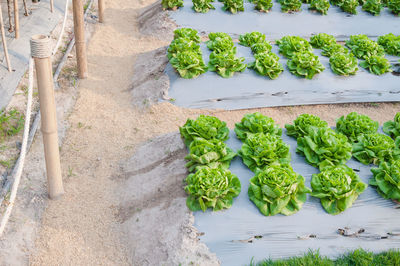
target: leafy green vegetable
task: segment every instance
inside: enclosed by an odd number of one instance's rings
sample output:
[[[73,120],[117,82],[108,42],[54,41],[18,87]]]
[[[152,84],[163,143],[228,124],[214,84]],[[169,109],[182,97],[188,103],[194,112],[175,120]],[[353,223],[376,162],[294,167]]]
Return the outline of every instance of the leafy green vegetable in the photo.
[[[322,55],[329,57],[336,53],[341,53],[348,54],[349,52],[349,50],[343,46],[339,44],[335,43],[327,46],[323,46],[322,49]]]
[[[387,72],[392,72],[391,65],[389,61],[384,57],[382,56],[373,55],[365,59],[365,61],[361,62],[360,65],[362,67],[369,70],[372,73],[376,75],[381,75]]]
[[[255,5],[255,9],[260,11],[261,12],[269,12],[271,9],[273,5],[271,0],[255,0],[253,1]]]
[[[313,50],[309,42],[303,38],[296,36],[285,36],[279,40],[275,41],[279,47],[279,52],[285,56],[285,57],[290,58],[292,57],[294,53],[299,52],[303,52],[307,51],[309,52],[313,52]]]
[[[224,48],[227,50],[230,50],[234,45],[234,44],[231,37],[227,34],[222,32],[213,32],[213,33],[208,34],[209,40],[205,42],[207,46],[210,50],[215,50],[217,46],[221,51],[221,48],[225,45],[227,45],[228,46]],[[231,44],[227,44],[228,40],[230,43]]]
[[[167,9],[174,10],[175,10],[180,7],[183,7],[183,0],[162,0],[162,7],[165,11]]]
[[[340,133],[346,135],[351,142],[357,141],[358,136],[364,134],[377,133],[379,127],[379,123],[373,120],[369,117],[365,115],[356,113],[357,112],[350,112],[347,116],[343,116],[338,119],[336,123],[336,130]]]
[[[195,78],[204,73],[207,71],[207,66],[205,65],[203,60],[201,56],[198,52],[187,50],[188,51],[179,52],[175,55],[177,56],[170,59],[170,61],[171,65],[176,69],[182,78],[188,79]]]
[[[352,157],[352,145],[348,141],[346,136],[336,132],[329,128],[321,127],[308,127],[308,135],[306,135],[297,139],[297,149],[295,151],[305,156],[308,163],[315,167],[319,167],[320,170],[330,166],[344,164]]]
[[[196,30],[189,28],[179,28],[181,29],[176,29],[174,32],[174,39],[183,38],[185,38],[193,41],[197,43],[200,43],[201,41],[199,36],[197,30]]]
[[[311,193],[311,190],[305,186],[304,181],[305,182],[304,178],[299,174],[293,171],[292,167],[289,165],[282,165],[278,164],[276,165],[272,165],[256,173],[254,177],[250,179],[250,185],[248,191],[249,198],[258,208],[263,215],[268,216],[275,215],[279,213],[286,215],[292,215],[301,209],[307,198],[307,193]]]
[[[389,9],[393,14],[398,15],[400,14],[400,0],[388,0],[388,1],[387,5]]]
[[[286,164],[290,162],[290,157],[289,146],[283,142],[279,136],[275,135],[260,133],[254,134],[248,134],[246,139],[241,148],[238,152],[238,154],[242,159],[244,163],[250,170],[254,172],[257,170],[262,169],[274,163]]]
[[[345,76],[351,75],[355,75],[358,70],[358,64],[357,60],[352,53],[334,53],[330,58],[329,62],[332,70],[335,74]]]
[[[195,137],[191,143],[189,147],[189,154],[184,158],[189,161],[186,166],[190,172],[194,172],[200,168],[205,167],[215,168],[219,167],[224,169],[228,169],[231,161],[236,155],[225,143],[220,140],[216,139],[212,139],[208,140],[201,138]]]
[[[381,0],[366,0],[362,7],[363,10],[368,12],[376,16],[380,14],[380,13],[383,8],[383,6]]]
[[[201,56],[201,52],[200,47],[195,41],[185,38],[181,37],[183,38],[178,38],[173,40],[168,48],[168,54],[167,54],[169,61],[172,58],[177,56],[178,52],[186,51],[189,50],[198,53],[200,57]]]
[[[376,187],[377,191],[382,197],[386,199],[390,199],[400,201],[400,160],[396,160],[391,163],[384,162],[379,165],[379,168],[372,168],[371,171],[373,173],[373,177],[370,181],[369,184]]]
[[[353,143],[353,155],[357,160],[366,165],[371,164],[378,164],[385,161],[389,161],[397,159],[400,159],[400,151],[396,146],[394,140],[389,137],[389,136],[377,133],[370,134],[364,134],[357,137],[357,142]]]
[[[309,7],[310,10],[315,10],[322,14],[323,15],[327,15],[330,5],[329,0],[312,0]]]
[[[188,119],[184,125],[179,128],[181,135],[185,140],[185,144],[188,146],[192,142],[194,138],[198,137],[203,138],[207,140],[216,139],[223,141],[227,140],[229,137],[229,130],[225,122],[220,121],[218,118],[204,115],[200,115],[196,120]]]
[[[279,0],[279,1],[281,5],[281,10],[286,13],[297,12],[301,10],[301,4],[302,4],[301,0]]]
[[[334,36],[324,33],[320,33],[315,35],[310,38],[310,44],[315,48],[321,48],[335,44],[336,44],[336,40]]]
[[[233,76],[235,72],[243,72],[246,68],[247,65],[242,62],[246,59],[242,58],[244,57],[238,58],[230,51],[226,52],[226,51],[220,53],[216,53],[215,51],[210,54],[210,59],[208,68],[210,71],[214,71],[216,72],[221,76],[225,78],[228,78]]]
[[[234,44],[231,38],[230,37],[227,37],[223,38],[217,38],[213,41],[211,42],[210,40],[207,44],[208,48],[218,53],[223,52],[229,52],[233,54],[237,53],[236,52],[236,47],[234,47]]]
[[[257,43],[251,46],[251,49],[254,54],[263,53],[269,53],[271,51],[272,47],[269,42],[265,41],[261,43]]]
[[[213,208],[214,211],[231,208],[233,202],[233,198],[237,197],[240,193],[241,189],[241,185],[239,179],[233,174],[229,170],[225,170],[221,168],[209,168],[205,167],[200,169],[195,173],[188,176],[185,181],[188,185],[184,188],[188,196],[186,203],[189,209],[193,211],[197,211],[201,210],[204,212],[208,208]]]
[[[259,53],[254,55],[255,61],[249,64],[248,68],[253,69],[259,74],[263,76],[267,76],[271,79],[276,79],[283,71],[284,70],[282,65],[279,61],[279,57],[276,55],[272,53]]]
[[[378,37],[378,44],[382,46],[384,48],[386,53],[391,55],[400,56],[400,35],[397,36],[391,33]]]
[[[192,0],[193,4],[193,10],[199,13],[206,13],[211,9],[215,9],[215,8],[211,3],[215,1],[213,0]]]
[[[222,8],[224,11],[229,11],[234,14],[235,14],[240,11],[244,11],[244,5],[243,0],[225,0],[223,1],[224,5]]]
[[[333,5],[337,6],[341,6],[343,4],[344,0],[332,0],[329,2]]]
[[[398,113],[396,113],[396,114],[393,121],[389,121],[385,122],[383,126],[383,130],[386,134],[390,135],[393,139],[400,137],[400,112]]]
[[[273,119],[262,114],[257,112],[250,114],[246,114],[242,119],[240,123],[235,123],[235,132],[238,138],[243,141],[247,138],[248,134],[261,133],[274,135],[281,136],[282,134],[282,129],[277,125]]]
[[[292,73],[300,77],[305,77],[303,78],[311,79],[317,74],[322,72],[325,68],[320,62],[318,56],[315,55],[311,52],[306,51],[302,52],[294,53],[291,59],[288,60],[287,65],[291,73]]]
[[[321,173],[312,175],[311,185],[312,189],[311,196],[320,198],[322,206],[328,214],[336,215],[351,207],[360,194],[367,188],[367,184],[363,183],[359,176],[350,168],[345,165],[341,165],[339,166],[331,167],[324,169]]]
[[[247,33],[239,36],[239,44],[248,47],[252,47],[254,44],[266,42],[265,41],[266,36],[263,34],[259,32],[255,31],[256,32]]]
[[[359,5],[358,0],[344,0],[340,7],[343,11],[352,14],[357,14],[357,10],[356,9],[358,5]]]
[[[346,46],[350,48],[355,56],[360,59],[365,59],[374,55],[383,56],[384,54],[384,50],[378,43],[373,41],[366,36],[367,35],[360,34],[358,35],[354,35],[350,36],[350,40],[346,41]]]
[[[328,128],[328,124],[326,121],[322,120],[317,116],[309,114],[301,114],[293,121],[293,125],[288,124],[284,125],[287,130],[286,134],[295,138],[303,137],[307,135],[309,135],[310,129],[310,127],[317,127]]]

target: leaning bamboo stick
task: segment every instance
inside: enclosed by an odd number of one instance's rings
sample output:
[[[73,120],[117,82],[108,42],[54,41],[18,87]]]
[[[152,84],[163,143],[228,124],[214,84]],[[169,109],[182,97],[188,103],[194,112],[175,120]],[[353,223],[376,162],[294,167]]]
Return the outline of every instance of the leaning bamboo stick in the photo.
[[[0,4],[0,28],[2,39],[3,46],[4,50],[5,57],[7,64],[9,72],[13,71],[12,70],[10,62],[9,57],[6,40],[4,26],[2,11],[1,6]]]
[[[11,6],[11,0],[7,0],[8,15],[9,21],[9,27],[8,31],[11,32],[15,31],[14,30],[12,21]]]
[[[15,34],[15,38],[18,39],[19,37],[19,13],[18,0],[14,0],[14,18]]]
[[[24,10],[24,15],[26,16],[30,15],[29,14],[27,6],[26,0],[23,0]]]

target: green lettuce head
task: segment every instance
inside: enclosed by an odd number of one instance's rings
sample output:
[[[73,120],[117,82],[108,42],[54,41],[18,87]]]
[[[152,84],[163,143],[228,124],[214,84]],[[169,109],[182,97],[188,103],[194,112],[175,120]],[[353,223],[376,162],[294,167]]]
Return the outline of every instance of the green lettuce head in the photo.
[[[322,206],[329,214],[336,215],[351,207],[354,202],[363,191],[367,188],[367,184],[363,183],[357,174],[350,168],[345,165],[341,165],[339,166],[331,167],[324,169],[321,173],[312,175],[311,185],[312,189],[311,196],[320,198]]]
[[[369,117],[365,115],[359,114],[355,112],[351,112],[345,117],[343,116],[338,119],[336,125],[336,130],[341,133],[347,136],[351,142],[357,141],[357,137],[362,134],[377,133],[379,127],[379,123],[373,120]]]
[[[373,173],[373,177],[370,181],[369,184],[375,187],[381,196],[386,199],[390,199],[400,201],[400,160],[396,160],[391,162],[393,163],[384,162],[379,165],[379,168],[372,168],[371,171]]]
[[[317,74],[322,72],[325,68],[321,63],[317,55],[315,55],[311,52],[303,51],[305,52],[301,52],[293,53],[292,57],[287,61],[287,65],[290,72],[295,75],[301,77],[309,79],[311,79]]]
[[[278,136],[269,134],[259,133],[254,134],[248,134],[246,139],[240,150],[239,149],[238,154],[242,159],[244,163],[250,170],[254,172],[259,169],[262,169],[274,163],[278,163],[285,164],[289,163],[291,159],[289,149],[289,145],[285,144],[282,139]]]
[[[315,35],[310,38],[310,44],[315,48],[320,48],[332,45],[332,44],[336,44],[336,40],[334,36],[324,33],[320,33]]]
[[[284,125],[287,130],[287,135],[295,138],[302,137],[309,134],[309,128],[312,127],[322,127],[326,128],[328,127],[328,123],[326,121],[322,120],[317,116],[309,114],[301,114],[293,121],[293,125],[288,124]]]
[[[280,213],[286,215],[292,215],[301,209],[307,197],[307,193],[311,192],[310,188],[305,187],[305,181],[303,177],[295,172],[290,165],[284,165],[276,164],[268,167],[261,171],[258,171],[254,177],[250,179],[250,185],[248,191],[249,198],[258,208],[263,215],[270,216]]]
[[[241,185],[239,179],[233,174],[229,170],[225,170],[221,168],[209,168],[205,167],[200,169],[195,173],[189,175],[186,179],[187,186],[185,186],[185,190],[188,195],[188,197],[186,202],[189,209],[193,211],[197,211],[201,210],[204,212],[207,208],[211,208],[215,211],[231,208],[233,202],[233,198],[237,197],[240,193],[241,189]]]
[[[189,39],[195,41],[193,42],[200,43],[201,41],[201,40],[198,34],[197,30],[195,30],[191,28],[179,28],[181,29],[176,29],[174,32],[174,39],[183,38]]]
[[[247,33],[239,36],[239,44],[244,46],[251,47],[252,47],[252,45],[265,42],[265,38],[266,38],[265,34],[255,31],[256,32]]]
[[[216,139],[207,140],[202,138],[194,138],[189,147],[189,154],[184,158],[189,161],[186,165],[190,173],[197,170],[202,167],[206,167],[215,168],[220,167],[224,169],[228,169],[231,161],[236,155],[225,143],[220,140]]]
[[[313,52],[312,46],[310,44],[306,39],[296,36],[285,36],[279,40],[276,41],[276,43],[279,47],[279,52],[288,58],[292,58],[293,54],[297,52]],[[300,4],[301,6],[301,1]]]
[[[238,138],[242,141],[246,139],[248,134],[259,133],[267,133],[280,136],[282,135],[282,131],[272,118],[265,116],[258,112],[251,114],[246,114],[242,119],[240,123],[236,123],[235,128],[235,132]]]
[[[400,112],[396,114],[393,121],[388,121],[384,123],[383,127],[383,131],[390,136],[395,139],[398,137],[400,137]]]
[[[207,140],[213,139],[217,139],[223,141],[227,140],[229,137],[229,130],[225,122],[220,121],[218,118],[204,115],[200,115],[196,120],[188,119],[184,126],[179,128],[181,135],[185,140],[185,144],[188,146],[192,142],[194,138],[198,137],[203,138]]]

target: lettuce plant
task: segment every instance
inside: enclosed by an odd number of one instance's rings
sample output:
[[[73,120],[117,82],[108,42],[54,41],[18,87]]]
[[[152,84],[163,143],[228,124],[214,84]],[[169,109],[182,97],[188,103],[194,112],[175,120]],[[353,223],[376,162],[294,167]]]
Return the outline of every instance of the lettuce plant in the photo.
[[[310,38],[310,44],[315,48],[321,48],[335,44],[336,44],[336,40],[334,36],[324,33],[320,33],[315,35]]]
[[[399,15],[400,13],[400,0],[388,0],[387,5],[387,6],[392,13],[396,15]]]
[[[260,11],[261,12],[269,12],[271,9],[273,5],[271,0],[255,0],[253,1],[255,5],[255,9]]]
[[[162,0],[162,6],[163,10],[175,10],[179,8],[179,7],[183,7],[183,3],[184,4],[183,0]]]
[[[331,4],[339,7],[343,4],[344,0],[331,0],[330,2]]]
[[[285,127],[287,131],[286,134],[295,138],[303,137],[307,135],[309,135],[310,129],[310,127],[324,128],[328,128],[328,124],[326,121],[322,120],[317,116],[309,114],[301,114],[293,121],[293,125],[287,124],[286,123]]]
[[[274,135],[281,136],[282,134],[282,129],[277,125],[273,119],[262,114],[258,112],[250,114],[246,114],[242,119],[240,123],[235,123],[235,132],[238,138],[243,141],[247,138],[248,134],[261,133]]]
[[[236,47],[234,47],[234,44],[231,38],[229,37],[226,37],[222,38],[217,38],[213,41],[211,42],[210,40],[207,44],[208,48],[218,53],[223,52],[229,52],[233,54],[237,53],[236,52]]]
[[[304,181],[305,182],[304,178],[299,174],[293,171],[292,167],[289,165],[284,165],[276,164],[268,167],[263,170],[256,173],[254,177],[250,179],[250,183],[248,193],[250,199],[258,208],[263,215],[268,216],[276,215],[280,213],[284,215],[292,215],[301,209],[307,198],[307,193],[311,193],[311,190],[305,186]]]
[[[389,136],[377,133],[372,133],[370,134],[364,134],[357,137],[357,142],[353,143],[353,155],[357,160],[366,165],[373,164],[377,165],[382,162],[387,161],[395,160],[400,158],[400,149],[396,148],[395,142]]]
[[[358,70],[358,62],[354,55],[350,53],[336,53],[331,56],[329,60],[332,71],[336,74],[342,76],[355,75]]]
[[[309,9],[311,10],[315,10],[323,15],[327,15],[330,5],[329,0],[312,0],[310,3]]]
[[[350,39],[346,41],[346,46],[350,48],[355,56],[360,59],[365,59],[374,55],[380,56],[384,56],[384,50],[378,43],[373,41],[366,36],[367,35],[360,34],[358,35],[354,35],[350,36]]]
[[[400,160],[395,160],[390,163],[384,162],[379,165],[379,168],[372,168],[371,171],[373,174],[373,178],[369,182],[370,185],[374,186],[382,197],[386,199],[390,199],[400,201]]]
[[[271,79],[276,79],[284,70],[282,65],[279,61],[279,57],[276,55],[272,53],[259,53],[254,55],[255,61],[249,64],[248,68],[253,69],[259,74],[263,76],[267,76]]]
[[[205,167],[190,175],[185,180],[188,186],[185,186],[185,190],[188,195],[186,203],[189,209],[193,211],[197,211],[201,210],[204,212],[207,208],[211,208],[216,211],[230,208],[233,203],[233,199],[239,195],[241,190],[241,185],[239,179],[233,174],[229,170],[225,170],[221,168],[211,168]]]
[[[215,1],[213,0],[192,0],[193,4],[193,7],[192,7],[195,12],[202,13],[206,13],[211,9],[215,9],[215,8],[211,3]]]
[[[295,151],[305,156],[308,163],[315,167],[319,167],[320,170],[330,166],[344,164],[352,157],[352,146],[345,135],[336,132],[329,128],[325,128],[309,127],[309,134],[303,137],[297,138],[297,149]]]
[[[175,57],[171,58],[170,61],[171,65],[176,69],[182,78],[189,79],[195,78],[207,71],[207,67],[205,64],[200,54],[196,51],[187,50],[187,51],[178,52]]]
[[[227,50],[232,49],[230,48],[234,46],[232,39],[228,34],[221,32],[213,32],[208,35],[209,39],[209,40],[205,42],[207,46],[210,50],[215,50],[217,46],[218,47],[221,47],[220,48],[225,45],[229,45],[225,43],[228,42],[230,42],[229,46],[225,48]]]
[[[256,32],[247,33],[239,36],[239,44],[248,47],[252,47],[254,44],[266,42],[265,41],[266,36],[263,34],[259,32],[255,31]]]
[[[260,133],[254,134],[248,134],[246,139],[241,148],[238,152],[238,154],[242,159],[244,163],[250,170],[254,172],[260,169],[263,169],[271,164],[276,163],[286,164],[290,162],[290,157],[289,146],[283,142],[280,136],[268,134]]]
[[[334,54],[339,53],[348,54],[349,52],[349,50],[343,46],[339,44],[335,43],[336,44],[333,44],[325,46],[322,47],[322,55],[329,57],[333,55]]]
[[[294,53],[292,57],[288,60],[287,65],[290,72],[300,77],[305,77],[303,78],[311,79],[317,74],[322,72],[325,68],[320,62],[318,56],[313,54],[312,52],[305,51],[303,52]]]
[[[229,130],[225,122],[223,122],[217,118],[212,116],[200,115],[196,120],[188,119],[184,125],[179,128],[181,135],[184,139],[186,145],[189,146],[193,139],[197,137],[203,138],[207,140],[213,139],[217,139],[221,141],[226,141],[229,137]]]
[[[391,65],[389,61],[385,57],[376,55],[372,55],[372,56],[366,58],[365,61],[361,62],[360,65],[362,67],[369,70],[372,73],[376,75],[381,75],[388,72],[392,72]]]
[[[350,168],[344,165],[325,168],[321,173],[312,175],[311,185],[312,189],[311,196],[320,198],[321,204],[327,213],[334,215],[336,215],[351,207],[360,194],[367,188],[367,184],[363,183],[359,176]]]
[[[393,139],[400,137],[400,112],[398,113],[396,113],[396,114],[393,121],[389,121],[385,122],[383,126],[383,130],[386,134],[390,135]]]
[[[397,36],[391,33],[378,37],[378,44],[382,46],[387,54],[391,55],[400,56],[400,35]]]
[[[307,51],[309,52],[313,52],[313,51],[312,47],[308,41],[303,38],[296,36],[285,36],[279,40],[276,41],[276,43],[279,47],[279,52],[285,56],[285,57],[290,58],[292,57],[294,53],[299,52],[303,52]]]
[[[351,14],[357,14],[357,10],[356,9],[359,4],[358,0],[344,0],[340,6],[341,9],[345,12]]]
[[[243,0],[225,0],[223,1],[224,5],[222,8],[224,11],[229,11],[233,14],[235,14],[240,11],[244,11],[244,5]]]
[[[196,30],[189,28],[179,28],[181,29],[176,29],[174,32],[174,39],[183,38],[185,38],[193,41],[200,44],[201,40],[198,34],[197,30]]]
[[[247,65],[242,63],[245,59],[243,57],[239,58],[234,55],[231,51],[226,52],[216,53],[215,51],[210,54],[210,59],[208,67],[209,70],[217,72],[221,77],[226,78],[232,77],[235,73],[236,72],[243,72],[246,68]]]
[[[377,133],[379,127],[379,123],[373,120],[369,117],[365,115],[356,113],[357,112],[350,112],[347,116],[343,116],[338,119],[336,123],[336,130],[340,133],[346,135],[351,142],[356,142],[359,135],[366,134]]]
[[[381,0],[366,0],[362,7],[363,10],[368,12],[375,16],[378,16],[382,10],[383,8],[383,6]]]
[[[251,46],[251,49],[254,54],[264,53],[268,53],[271,52],[272,47],[270,43],[266,41],[259,43],[257,43]]]
[[[189,154],[185,158],[188,162],[186,166],[190,172],[194,172],[200,168],[205,167],[215,168],[219,167],[224,169],[228,169],[231,161],[236,155],[225,143],[220,140],[216,139],[212,139],[208,140],[201,138],[195,137],[190,144],[189,149]]]
[[[297,12],[301,10],[301,6],[302,4],[301,0],[281,0],[279,1],[281,5],[281,10],[286,13]]]
[[[170,61],[172,58],[177,56],[178,52],[186,51],[189,50],[198,53],[200,57],[201,56],[201,52],[200,47],[197,42],[194,41],[186,38],[181,37],[183,38],[178,38],[173,40],[168,48],[167,53],[168,51],[167,56]]]

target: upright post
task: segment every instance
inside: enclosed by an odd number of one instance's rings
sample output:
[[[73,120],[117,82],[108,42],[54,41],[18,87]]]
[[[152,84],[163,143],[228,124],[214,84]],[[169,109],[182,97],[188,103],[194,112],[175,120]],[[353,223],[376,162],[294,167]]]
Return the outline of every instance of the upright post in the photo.
[[[9,72],[13,71],[12,70],[10,62],[9,57],[6,40],[4,26],[2,11],[1,4],[0,7],[0,28],[2,39],[2,40],[4,51],[6,61]]]
[[[105,0],[98,0],[98,9],[99,21],[100,23],[104,23],[104,16]]]
[[[51,57],[52,54],[51,43],[50,39],[44,35],[36,35],[31,38],[30,44],[31,48],[31,54],[35,63],[39,95],[41,118],[42,116],[41,130],[43,137],[48,185],[48,194],[51,199],[56,199],[63,195],[64,193],[61,171],[59,151],[55,99],[54,94]]]
[[[14,18],[15,34],[15,38],[18,39],[19,37],[19,13],[18,0],[14,0]]]
[[[53,14],[54,6],[54,0],[50,0],[50,9]],[[66,1],[67,1],[68,0],[66,0]]]
[[[74,28],[76,53],[77,57],[78,74],[78,78],[83,79],[87,78],[87,64],[86,47],[86,43],[84,31],[84,15],[83,0],[73,0],[73,8]]]

